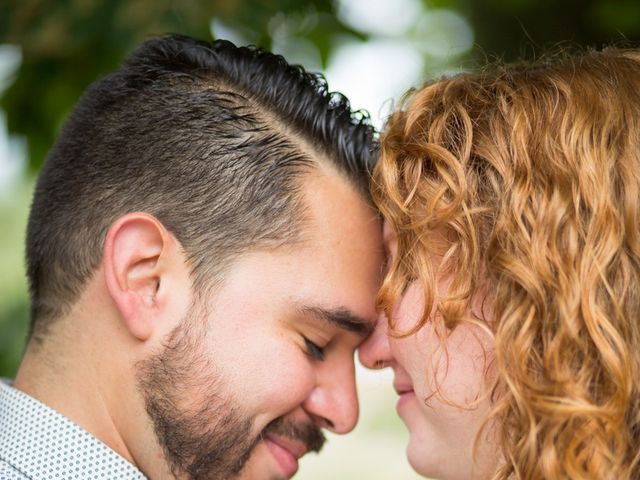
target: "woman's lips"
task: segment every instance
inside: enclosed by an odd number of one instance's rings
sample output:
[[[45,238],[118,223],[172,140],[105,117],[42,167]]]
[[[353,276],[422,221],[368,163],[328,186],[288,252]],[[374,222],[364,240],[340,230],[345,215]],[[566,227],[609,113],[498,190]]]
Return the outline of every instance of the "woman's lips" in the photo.
[[[397,409],[399,409],[408,402],[415,397],[415,393],[412,385],[408,384],[403,384],[397,383],[393,385],[396,392],[399,396],[396,406]]]
[[[306,449],[296,442],[269,435],[267,435],[264,440],[270,451],[276,460],[283,474],[288,478],[292,477],[298,470],[298,459],[306,453]]]
[[[412,389],[411,391],[407,391],[400,394],[396,406],[397,410],[398,409],[402,408],[405,404],[411,401],[415,396],[415,393]]]

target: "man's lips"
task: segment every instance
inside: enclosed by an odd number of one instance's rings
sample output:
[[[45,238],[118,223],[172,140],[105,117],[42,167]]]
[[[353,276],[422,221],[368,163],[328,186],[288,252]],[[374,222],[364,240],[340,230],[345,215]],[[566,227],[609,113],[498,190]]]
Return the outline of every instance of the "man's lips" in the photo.
[[[298,459],[304,455],[307,451],[306,447],[303,443],[284,437],[277,436],[272,434],[267,434],[264,439],[272,454],[276,459],[284,475],[288,478],[292,477],[298,470]]]

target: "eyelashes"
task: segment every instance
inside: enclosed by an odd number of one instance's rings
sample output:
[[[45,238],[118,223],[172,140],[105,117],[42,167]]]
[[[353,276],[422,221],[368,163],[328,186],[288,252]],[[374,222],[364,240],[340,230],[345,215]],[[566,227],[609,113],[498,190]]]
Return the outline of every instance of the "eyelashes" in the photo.
[[[323,361],[325,357],[323,349],[313,342],[307,338],[303,336],[305,343],[306,347],[309,355],[316,360]]]

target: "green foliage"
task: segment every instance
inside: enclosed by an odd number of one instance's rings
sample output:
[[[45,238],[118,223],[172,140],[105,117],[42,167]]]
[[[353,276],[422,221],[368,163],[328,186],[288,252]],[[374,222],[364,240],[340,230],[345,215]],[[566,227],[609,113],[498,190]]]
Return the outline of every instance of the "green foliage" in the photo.
[[[0,199],[0,223],[4,230],[0,238],[0,271],[4,274],[0,275],[0,377],[11,377],[15,374],[25,341],[28,322],[28,307],[27,284],[24,273],[23,250],[23,241],[26,224],[29,201],[33,187],[32,182],[20,182],[1,194]]]
[[[301,33],[313,41],[325,62],[331,47],[331,39],[337,34],[356,34],[336,18],[333,1],[327,0],[199,0],[184,2],[145,0],[72,0],[44,2],[37,0],[7,0],[0,7],[0,42],[21,45],[23,58],[16,82],[5,92],[0,105],[7,113],[9,132],[27,137],[29,165],[32,171],[38,170],[64,119],[83,91],[92,81],[117,67],[126,55],[137,43],[153,36],[169,32],[178,32],[205,39],[211,38],[210,21],[215,17],[247,33],[254,44],[270,48],[272,40],[273,20],[279,12],[294,20],[312,19]]]
[[[467,0],[468,13],[475,31],[478,47],[477,56],[482,62],[485,57],[493,58],[497,57],[509,62],[519,58],[527,60],[538,57],[544,52],[561,46],[600,47],[613,43],[635,44],[640,38],[640,2],[634,0]]]
[[[3,333],[0,336],[0,377],[5,377],[10,378],[14,376],[17,370],[24,346],[27,330],[27,315],[28,307],[26,297],[21,296],[14,301],[4,306],[0,311],[0,331]]]

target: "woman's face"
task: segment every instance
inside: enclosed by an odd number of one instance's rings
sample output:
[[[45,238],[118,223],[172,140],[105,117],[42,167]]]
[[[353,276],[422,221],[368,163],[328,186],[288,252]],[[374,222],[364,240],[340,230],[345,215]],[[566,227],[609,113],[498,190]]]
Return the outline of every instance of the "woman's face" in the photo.
[[[447,335],[441,320],[433,314],[429,322],[413,335],[403,338],[388,337],[386,316],[380,315],[376,329],[360,348],[360,361],[369,368],[391,367],[394,372],[394,388],[398,394],[397,411],[409,430],[408,459],[412,467],[419,473],[426,476],[446,480],[487,478],[495,471],[499,452],[495,438],[495,428],[486,428],[478,441],[474,456],[474,441],[491,407],[487,386],[488,382],[486,372],[493,358],[491,337],[479,326],[463,323]],[[425,304],[421,286],[415,282],[408,286],[403,296],[394,307],[393,315],[397,332],[407,332],[420,319]],[[389,255],[395,256],[397,251],[397,238],[385,223],[385,243]],[[446,293],[446,281],[438,284],[439,294]],[[444,345],[438,337],[438,331],[445,340]]]

